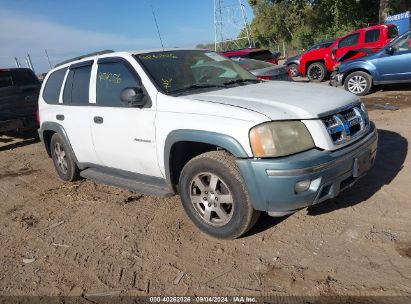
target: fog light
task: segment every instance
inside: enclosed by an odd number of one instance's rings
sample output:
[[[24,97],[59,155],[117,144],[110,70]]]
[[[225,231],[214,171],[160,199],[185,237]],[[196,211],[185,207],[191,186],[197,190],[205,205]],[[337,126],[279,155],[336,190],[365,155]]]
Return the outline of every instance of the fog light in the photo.
[[[310,188],[311,182],[311,180],[309,179],[301,181],[300,181],[295,184],[295,193],[298,193],[306,191]]]

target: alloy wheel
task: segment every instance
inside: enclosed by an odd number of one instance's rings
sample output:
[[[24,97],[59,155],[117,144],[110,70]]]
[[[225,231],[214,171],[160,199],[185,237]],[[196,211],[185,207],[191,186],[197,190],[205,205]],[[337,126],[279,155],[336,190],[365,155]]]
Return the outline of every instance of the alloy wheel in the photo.
[[[225,182],[217,175],[209,172],[204,172],[196,175],[192,180],[190,184],[190,198],[195,210],[202,220],[211,225],[216,226],[223,226],[229,222],[233,215],[234,207],[233,197],[230,190]]]
[[[54,151],[56,158],[57,164],[60,170],[65,174],[67,173],[67,170],[68,166],[66,158],[66,154],[63,148],[59,142],[56,142],[55,144]]]
[[[349,79],[348,84],[348,89],[351,93],[358,94],[359,94],[364,92],[367,86],[367,81],[364,77],[359,75],[356,75]]]

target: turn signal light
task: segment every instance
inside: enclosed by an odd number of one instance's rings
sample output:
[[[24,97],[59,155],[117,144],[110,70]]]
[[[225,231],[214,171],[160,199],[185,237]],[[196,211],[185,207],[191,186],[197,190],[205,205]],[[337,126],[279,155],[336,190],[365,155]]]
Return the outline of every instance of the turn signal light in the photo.
[[[270,80],[270,76],[257,76],[257,78],[264,80]]]

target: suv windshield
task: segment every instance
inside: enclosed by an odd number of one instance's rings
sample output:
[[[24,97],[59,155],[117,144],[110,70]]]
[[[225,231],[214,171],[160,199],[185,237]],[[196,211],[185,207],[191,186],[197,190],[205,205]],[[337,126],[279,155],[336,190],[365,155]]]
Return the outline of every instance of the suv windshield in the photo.
[[[236,85],[259,82],[257,78],[237,64],[225,57],[213,52],[200,50],[178,50],[174,51],[164,51],[139,54],[135,56],[162,91],[168,94],[181,93],[195,89],[210,88],[219,88],[232,85]]]

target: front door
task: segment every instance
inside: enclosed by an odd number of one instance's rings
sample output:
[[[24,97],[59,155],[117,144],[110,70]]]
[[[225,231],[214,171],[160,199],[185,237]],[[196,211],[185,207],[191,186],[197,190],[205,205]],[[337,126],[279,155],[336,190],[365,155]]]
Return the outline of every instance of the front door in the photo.
[[[411,81],[411,32],[398,40],[392,47],[392,54],[384,53],[381,58],[378,58],[375,62],[376,67],[380,74],[381,81],[391,82],[394,81]]]
[[[137,107],[131,107],[123,103],[120,97],[122,91],[126,88],[141,87],[141,81],[135,70],[128,62],[121,58],[104,58],[104,60],[100,60],[97,67],[95,80],[96,96],[96,104],[91,111],[90,118],[94,147],[100,163],[99,164],[106,167],[147,175],[161,177],[156,157],[155,134],[155,128],[154,124],[155,116],[155,110],[147,93],[146,92],[147,104],[141,108]]]

